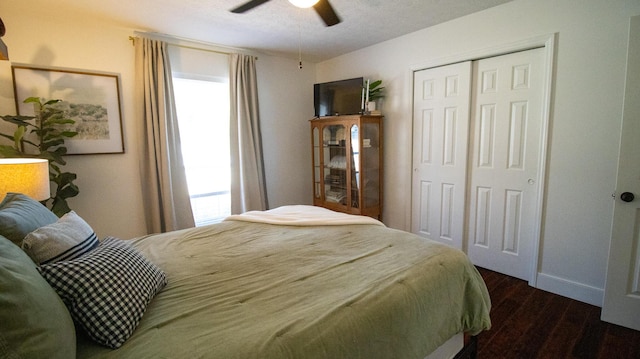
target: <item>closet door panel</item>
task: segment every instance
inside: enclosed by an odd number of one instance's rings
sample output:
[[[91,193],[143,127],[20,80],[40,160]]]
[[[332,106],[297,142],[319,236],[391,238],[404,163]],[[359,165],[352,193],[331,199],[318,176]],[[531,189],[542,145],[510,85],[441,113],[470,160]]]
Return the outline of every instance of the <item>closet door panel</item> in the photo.
[[[530,279],[537,224],[538,187],[541,146],[542,112],[543,49],[534,49],[480,60],[473,63],[474,83],[470,143],[469,193],[475,194],[469,197],[468,255],[476,265],[526,280]]]
[[[419,71],[414,74],[414,119],[412,195],[412,232],[447,244],[462,250],[465,212],[466,172],[467,165],[469,121],[470,115],[471,61]]]

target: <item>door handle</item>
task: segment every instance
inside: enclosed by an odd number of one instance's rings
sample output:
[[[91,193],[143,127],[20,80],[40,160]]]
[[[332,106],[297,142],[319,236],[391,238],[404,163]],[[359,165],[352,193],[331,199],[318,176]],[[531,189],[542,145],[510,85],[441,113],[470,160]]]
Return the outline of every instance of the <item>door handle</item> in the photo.
[[[624,192],[620,195],[620,199],[625,202],[632,202],[635,198],[634,194],[630,192]]]

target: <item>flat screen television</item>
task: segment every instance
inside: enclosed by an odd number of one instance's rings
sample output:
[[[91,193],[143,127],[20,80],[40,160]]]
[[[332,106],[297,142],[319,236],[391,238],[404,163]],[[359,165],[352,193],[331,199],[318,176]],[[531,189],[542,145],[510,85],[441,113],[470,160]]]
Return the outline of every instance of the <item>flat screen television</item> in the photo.
[[[362,76],[358,78],[348,79],[330,82],[314,84],[314,98],[315,116],[318,117],[340,115],[350,115],[362,113],[362,100],[364,80]]]

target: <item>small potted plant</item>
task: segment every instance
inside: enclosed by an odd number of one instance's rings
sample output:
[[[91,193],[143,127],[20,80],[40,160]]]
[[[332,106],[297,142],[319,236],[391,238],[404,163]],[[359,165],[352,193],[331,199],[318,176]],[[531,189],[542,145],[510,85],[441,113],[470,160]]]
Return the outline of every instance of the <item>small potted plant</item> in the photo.
[[[381,113],[379,104],[381,99],[384,98],[384,91],[385,87],[380,85],[382,85],[382,80],[377,80],[369,83],[367,91],[368,91],[367,97],[368,101],[367,106],[367,112],[371,114],[379,114]]]

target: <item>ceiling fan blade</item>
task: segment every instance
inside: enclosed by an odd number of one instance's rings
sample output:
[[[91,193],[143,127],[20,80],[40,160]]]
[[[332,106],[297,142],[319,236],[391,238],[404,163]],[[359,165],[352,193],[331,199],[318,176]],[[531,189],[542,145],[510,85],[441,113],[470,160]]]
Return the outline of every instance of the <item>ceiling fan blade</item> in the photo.
[[[340,18],[338,16],[331,5],[328,0],[321,0],[313,6],[316,11],[325,23],[328,26],[332,26],[337,24],[341,22]]]
[[[238,7],[231,10],[232,13],[243,13],[256,7],[270,0],[251,0],[242,5],[238,6]]]

